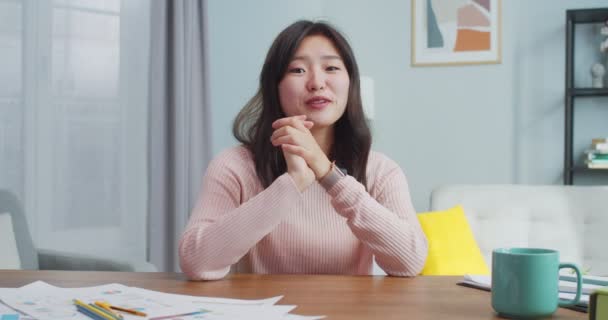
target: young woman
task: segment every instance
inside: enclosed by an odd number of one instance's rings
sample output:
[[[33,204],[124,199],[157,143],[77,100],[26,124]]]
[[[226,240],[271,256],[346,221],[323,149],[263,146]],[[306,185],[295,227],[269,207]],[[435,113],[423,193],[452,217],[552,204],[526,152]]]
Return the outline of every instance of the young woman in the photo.
[[[223,278],[233,265],[235,272],[367,275],[371,273],[374,258],[382,269],[393,276],[415,276],[422,270],[427,254],[427,240],[419,224],[411,201],[405,176],[397,164],[382,154],[370,151],[371,135],[362,110],[358,69],[352,50],[343,36],[330,25],[320,22],[298,21],[281,32],[271,46],[261,72],[259,90],[241,111],[235,120],[233,132],[242,145],[223,152],[210,163],[203,184],[202,192],[180,241],[179,251],[181,268],[189,278],[210,280]]]

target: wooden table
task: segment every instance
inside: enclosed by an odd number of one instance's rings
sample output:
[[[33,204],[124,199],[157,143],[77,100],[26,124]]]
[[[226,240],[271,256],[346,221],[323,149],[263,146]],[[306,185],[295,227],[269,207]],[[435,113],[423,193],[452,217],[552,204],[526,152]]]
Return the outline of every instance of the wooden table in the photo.
[[[414,278],[403,278],[374,276],[276,275],[233,275],[219,281],[197,282],[187,281],[182,274],[172,273],[83,272],[71,271],[25,271],[1,270],[0,275],[0,287],[18,287],[37,280],[41,280],[62,287],[75,287],[117,283],[165,292],[193,295],[249,299],[258,299],[284,295],[279,304],[293,304],[298,306],[292,313],[304,315],[326,315],[328,319],[465,319],[497,319],[491,307],[489,292],[464,287],[456,285],[461,277],[440,277],[422,276]],[[553,319],[587,319],[587,314],[561,308],[554,314]]]

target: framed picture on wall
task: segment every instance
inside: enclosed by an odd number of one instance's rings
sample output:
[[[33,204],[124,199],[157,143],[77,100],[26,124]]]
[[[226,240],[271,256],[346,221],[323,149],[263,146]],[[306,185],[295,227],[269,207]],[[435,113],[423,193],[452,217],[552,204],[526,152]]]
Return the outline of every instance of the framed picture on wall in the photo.
[[[413,66],[459,65],[501,63],[501,0],[412,0],[412,14],[411,57]]]

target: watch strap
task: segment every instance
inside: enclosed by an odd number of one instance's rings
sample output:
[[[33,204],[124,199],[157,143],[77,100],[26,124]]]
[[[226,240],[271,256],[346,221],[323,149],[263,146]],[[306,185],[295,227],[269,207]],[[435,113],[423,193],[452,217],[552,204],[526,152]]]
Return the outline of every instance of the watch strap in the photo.
[[[332,162],[332,164],[328,173],[320,179],[319,180],[319,184],[324,187],[327,191],[331,189],[338,181],[346,176],[346,174],[339,168],[335,165],[335,162]]]

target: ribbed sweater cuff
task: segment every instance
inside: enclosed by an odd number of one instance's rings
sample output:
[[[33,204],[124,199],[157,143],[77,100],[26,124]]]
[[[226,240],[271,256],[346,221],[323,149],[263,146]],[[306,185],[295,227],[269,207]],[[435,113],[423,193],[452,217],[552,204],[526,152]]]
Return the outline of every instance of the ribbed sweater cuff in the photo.
[[[337,212],[349,220],[356,212],[357,208],[359,208],[359,202],[364,200],[366,193],[365,188],[356,180],[350,176],[346,176],[338,181],[328,192],[332,198],[332,202]]]

